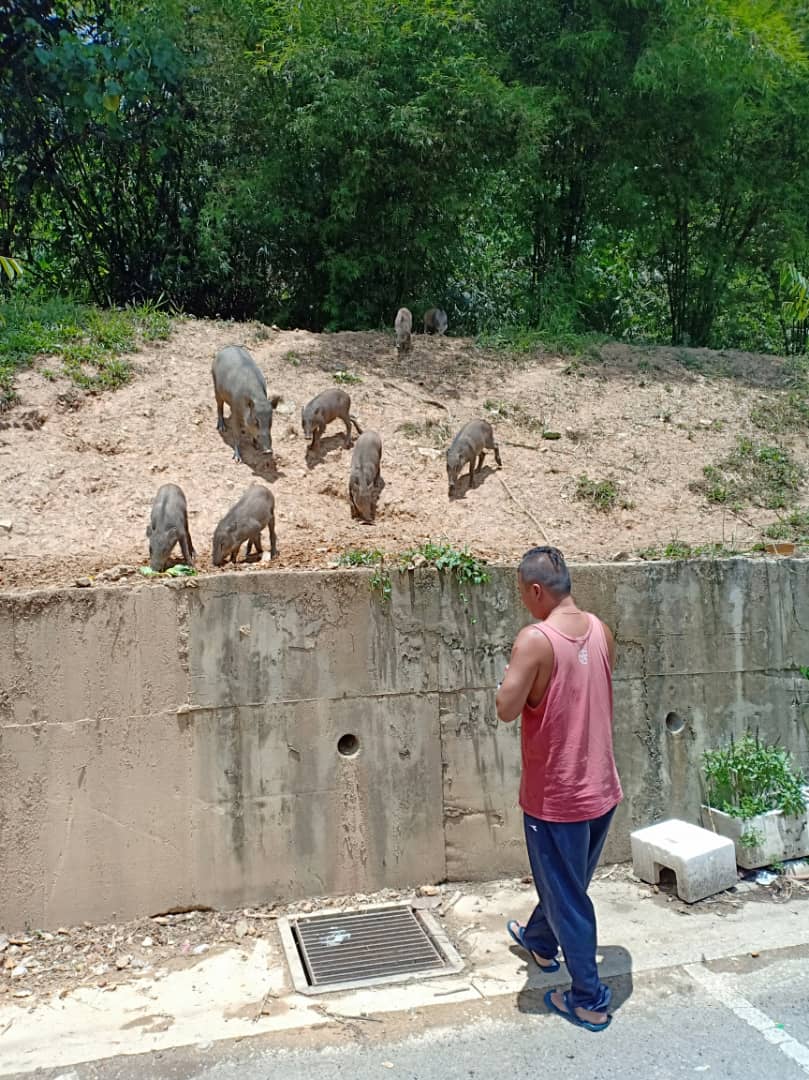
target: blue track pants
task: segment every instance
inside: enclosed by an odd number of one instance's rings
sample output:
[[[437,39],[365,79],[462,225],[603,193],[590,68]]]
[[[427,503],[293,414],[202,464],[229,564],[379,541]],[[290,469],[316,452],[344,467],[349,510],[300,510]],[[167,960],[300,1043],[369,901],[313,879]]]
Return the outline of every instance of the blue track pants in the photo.
[[[596,961],[597,934],[595,912],[587,891],[604,844],[615,808],[597,819],[567,823],[548,822],[524,814],[525,834],[532,873],[540,900],[527,924],[524,935],[525,944],[540,956],[549,959],[555,957],[560,945],[572,980],[571,1001],[572,1006],[600,1012],[606,1011],[612,995],[608,987],[599,980]]]

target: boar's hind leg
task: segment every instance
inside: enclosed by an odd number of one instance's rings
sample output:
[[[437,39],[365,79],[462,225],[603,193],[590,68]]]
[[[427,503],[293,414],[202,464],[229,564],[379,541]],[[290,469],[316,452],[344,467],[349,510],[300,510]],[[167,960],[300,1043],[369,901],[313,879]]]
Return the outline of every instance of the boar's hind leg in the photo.
[[[276,536],[274,516],[272,517],[269,523],[270,551],[271,559],[276,558],[277,556],[277,541]]]
[[[499,451],[499,446],[496,442],[492,444],[495,456],[496,464],[497,462],[498,467],[502,467],[502,463]]]

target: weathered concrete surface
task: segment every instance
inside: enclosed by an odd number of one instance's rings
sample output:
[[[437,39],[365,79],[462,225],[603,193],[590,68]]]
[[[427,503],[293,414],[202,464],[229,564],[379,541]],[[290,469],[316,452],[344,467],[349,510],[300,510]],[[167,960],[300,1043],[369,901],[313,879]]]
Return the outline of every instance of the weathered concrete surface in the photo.
[[[64,997],[16,1000],[0,996],[0,1076],[47,1072],[51,1080],[76,1067],[82,1080],[192,1076],[249,1075],[213,1065],[251,1042],[266,1057],[256,1078],[285,1076],[283,1045],[303,1049],[321,1028],[324,1045],[368,1046],[368,1040],[388,1036],[398,1016],[408,1028],[422,1031],[441,1021],[448,1005],[462,1006],[465,1023],[506,1002],[511,1012],[528,1011],[533,1021],[534,1061],[513,1075],[534,1076],[537,1044],[546,1063],[548,1040],[560,1031],[559,1077],[570,1077],[569,1054],[592,1042],[587,1032],[575,1032],[545,1011],[541,996],[551,986],[568,987],[568,972],[544,973],[507,937],[505,919],[527,920],[535,902],[534,888],[512,880],[462,886],[450,907],[455,885],[445,886],[446,913],[433,912],[464,957],[466,967],[458,974],[310,997],[294,992],[274,922],[260,937],[213,945],[209,952],[120,984],[114,993],[93,984],[81,986]],[[598,917],[600,973],[613,989],[616,1017],[608,1041],[621,1029],[630,1045],[639,1036],[638,1023],[653,1018],[660,1070],[638,1076],[664,1078],[697,1071],[672,1057],[659,1032],[673,1006],[673,991],[686,987],[691,999],[705,983],[712,992],[689,1023],[693,1055],[713,1050],[717,1077],[730,1076],[717,1059],[728,1044],[705,1039],[706,1016],[719,1010],[716,975],[726,971],[736,994],[756,977],[771,1028],[781,1033],[769,1042],[809,1039],[805,1002],[809,979],[809,898],[801,893],[775,904],[763,889],[682,911],[682,906],[632,880],[622,867],[598,872],[591,891]],[[634,1017],[622,1008],[628,994],[652,979],[656,993]],[[404,1064],[401,1052],[375,1054],[373,1078],[381,1075],[380,1061],[393,1060],[401,1077],[424,1077],[425,1073]],[[436,1076],[500,1076],[502,1061],[480,1061],[456,1073],[437,1072]],[[774,1045],[760,1075],[796,1077]],[[186,1046],[193,1060],[183,1069],[170,1050]],[[740,1023],[731,1049],[752,1049]],[[359,1031],[346,1018],[374,1018]],[[351,1061],[333,1075],[356,1077]],[[733,1011],[722,1012],[725,1026],[734,1025]],[[747,1078],[758,1074],[747,1069],[731,1075]],[[605,1074],[596,1067],[585,1074],[602,1078]],[[146,1053],[161,1053],[161,1059],[145,1058]],[[764,1039],[754,1024],[754,1039]]]
[[[125,918],[185,904],[224,905],[415,884],[428,879],[479,879],[522,872],[525,866],[518,797],[519,729],[494,723],[494,692],[516,631],[524,622],[512,569],[494,568],[489,586],[462,588],[427,569],[394,576],[391,604],[380,604],[365,572],[219,574],[184,582],[8,595],[0,604],[0,927]],[[796,669],[809,661],[809,561],[738,560],[681,564],[589,565],[573,568],[576,598],[613,625],[618,643],[615,744],[625,794],[605,854],[607,861],[628,858],[630,830],[670,815],[699,822],[699,761],[703,749],[751,726],[793,748],[804,767],[809,763],[809,684]],[[359,752],[350,758],[338,753],[338,741],[349,734],[358,740]]]

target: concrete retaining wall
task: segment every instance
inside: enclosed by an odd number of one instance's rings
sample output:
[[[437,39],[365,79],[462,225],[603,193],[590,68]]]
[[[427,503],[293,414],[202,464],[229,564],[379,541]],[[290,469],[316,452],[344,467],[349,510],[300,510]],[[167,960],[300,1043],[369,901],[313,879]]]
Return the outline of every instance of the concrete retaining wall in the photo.
[[[522,873],[526,867],[518,806],[519,731],[494,722],[493,691],[524,618],[511,569],[494,569],[489,586],[464,589],[426,569],[395,577],[391,603],[380,605],[364,572],[223,574],[182,582],[0,596],[0,929],[127,918],[187,905],[233,906],[267,900]],[[672,814],[697,821],[700,798],[698,763],[702,749],[750,726],[792,747],[805,767],[809,762],[809,683],[796,670],[809,662],[809,561],[732,561],[679,564],[586,565],[574,569],[575,596],[613,625],[620,649],[615,681],[617,758],[626,796],[612,829],[606,859],[626,858],[629,828]],[[347,758],[337,751],[344,734],[359,740],[359,754]]]

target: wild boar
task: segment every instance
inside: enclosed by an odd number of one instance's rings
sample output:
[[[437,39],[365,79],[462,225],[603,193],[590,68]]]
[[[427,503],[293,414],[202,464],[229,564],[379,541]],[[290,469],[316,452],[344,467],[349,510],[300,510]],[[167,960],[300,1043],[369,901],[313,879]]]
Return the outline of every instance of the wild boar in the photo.
[[[352,518],[369,523],[374,521],[379,494],[384,487],[384,480],[381,475],[380,468],[382,447],[381,438],[376,431],[367,431],[358,438],[353,451],[349,481],[349,496]]]
[[[448,324],[447,314],[442,308],[431,308],[424,314],[424,334],[435,334],[442,336],[446,333]]]
[[[186,499],[183,491],[178,485],[170,483],[161,486],[156,494],[152,504],[150,522],[146,530],[146,535],[149,541],[149,561],[151,569],[157,572],[162,572],[167,568],[174,546],[179,543],[184,563],[191,566],[196,558],[189,531]]]
[[[346,429],[344,444],[346,448],[352,446],[351,433],[351,423],[355,426],[358,433],[363,433],[356,419],[350,412],[351,400],[349,394],[337,387],[322,392],[308,402],[302,409],[302,426],[305,438],[310,442],[309,450],[315,451],[319,448],[320,438],[329,423],[335,419],[342,419]]]
[[[409,309],[403,307],[399,309],[395,319],[395,323],[396,349],[398,353],[407,353],[411,350],[412,315]]]
[[[250,556],[251,548],[262,554],[261,530],[268,526],[271,558],[277,557],[277,549],[273,492],[263,485],[253,483],[218,523],[213,538],[212,562],[216,566],[222,566],[229,558],[235,563],[242,543],[247,540],[245,557]]]
[[[217,429],[222,433],[225,429],[223,403],[229,404],[234,430],[234,460],[242,461],[239,446],[239,435],[243,432],[250,436],[266,454],[272,454],[271,426],[273,410],[282,400],[278,394],[268,398],[265,378],[248,351],[240,346],[228,346],[218,352],[213,362],[212,371],[217,407]]]
[[[469,485],[475,487],[474,472],[482,468],[486,449],[493,449],[498,467],[502,467],[498,444],[494,440],[493,430],[490,424],[481,418],[468,422],[455,437],[446,455],[450,498],[454,493],[459,475],[465,464],[469,463]]]

